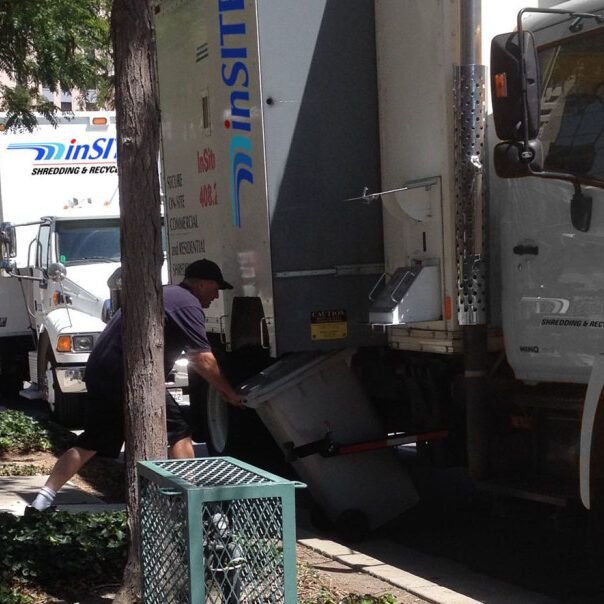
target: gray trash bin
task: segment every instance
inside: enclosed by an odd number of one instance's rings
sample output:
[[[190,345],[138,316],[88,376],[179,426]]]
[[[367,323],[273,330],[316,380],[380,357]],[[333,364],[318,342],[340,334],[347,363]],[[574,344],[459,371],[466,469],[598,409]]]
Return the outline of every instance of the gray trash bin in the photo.
[[[296,447],[322,439],[330,430],[333,440],[343,444],[381,439],[385,436],[383,426],[349,366],[350,352],[344,351],[325,355],[307,353],[293,354],[276,363],[240,387],[246,405],[255,409],[279,446],[286,452],[289,443]],[[399,515],[418,501],[418,494],[406,470],[400,463],[394,450],[382,449],[334,457],[324,457],[317,453],[292,462],[299,476],[308,486],[313,497],[331,520],[337,523],[345,515],[353,520],[363,514],[371,530]]]

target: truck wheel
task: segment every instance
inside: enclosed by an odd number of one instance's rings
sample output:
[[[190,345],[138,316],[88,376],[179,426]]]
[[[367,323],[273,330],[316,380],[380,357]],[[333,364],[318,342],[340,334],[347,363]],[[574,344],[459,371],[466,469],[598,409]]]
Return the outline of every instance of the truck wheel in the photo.
[[[17,397],[23,388],[23,382],[28,379],[28,368],[27,364],[28,352],[31,348],[31,339],[7,338],[0,346],[0,395],[9,398]]]
[[[231,417],[232,413],[229,403],[224,402],[216,389],[208,385],[204,403],[205,413],[206,443],[210,455],[215,456],[222,456],[231,454],[234,447],[234,443],[232,443],[235,423]]]
[[[56,376],[55,371],[56,363],[47,336],[40,344],[38,362],[38,388],[42,391],[44,399],[48,402],[52,419],[68,428],[78,428],[83,426],[84,415],[79,395],[75,394],[66,394],[61,391],[56,381]]]
[[[210,456],[230,456],[282,476],[287,476],[292,472],[285,459],[284,453],[279,448],[257,414],[254,409],[242,409],[236,408],[224,401],[213,387],[208,386],[202,405],[204,412],[205,440]]]

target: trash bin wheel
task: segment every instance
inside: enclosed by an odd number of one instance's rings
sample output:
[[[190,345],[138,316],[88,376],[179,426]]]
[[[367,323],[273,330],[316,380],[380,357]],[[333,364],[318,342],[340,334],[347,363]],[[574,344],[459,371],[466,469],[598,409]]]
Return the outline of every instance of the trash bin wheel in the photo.
[[[338,536],[344,541],[353,543],[363,541],[369,532],[369,521],[366,515],[358,509],[349,509],[341,513],[337,518],[335,522],[335,529]]]
[[[327,514],[324,508],[315,502],[314,501],[310,509],[310,520],[312,524],[318,531],[323,532],[328,532],[334,530],[334,524]]]

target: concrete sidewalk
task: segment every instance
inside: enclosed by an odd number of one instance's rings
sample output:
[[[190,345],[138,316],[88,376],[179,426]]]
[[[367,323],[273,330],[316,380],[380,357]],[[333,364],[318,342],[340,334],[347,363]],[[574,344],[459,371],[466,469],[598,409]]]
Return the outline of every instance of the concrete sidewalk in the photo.
[[[25,507],[31,503],[46,480],[45,476],[16,476],[12,477],[0,477],[0,511],[9,512],[19,516],[23,515]],[[76,513],[82,511],[99,512],[113,510],[125,510],[124,504],[106,504],[100,499],[81,490],[69,481],[59,492],[55,500],[58,509]]]
[[[551,604],[556,602],[549,598],[474,572],[460,564],[418,553],[398,544],[382,540],[370,540],[358,546],[363,552],[354,550],[347,546],[316,536],[304,518],[298,529],[298,542],[348,567],[353,571],[366,573],[436,604],[476,604],[480,602],[520,604]],[[8,512],[22,516],[25,508],[34,498],[47,477],[42,476],[20,477],[0,477],[0,512]],[[98,498],[83,491],[71,483],[67,483],[57,495],[55,502],[59,510],[74,512],[98,512],[124,509],[124,504],[106,504]],[[391,560],[389,564],[380,560]]]

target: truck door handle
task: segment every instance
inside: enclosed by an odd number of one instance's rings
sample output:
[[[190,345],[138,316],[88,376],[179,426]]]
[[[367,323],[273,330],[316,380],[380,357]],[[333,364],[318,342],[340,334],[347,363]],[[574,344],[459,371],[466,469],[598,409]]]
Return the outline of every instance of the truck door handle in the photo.
[[[538,246],[534,245],[525,245],[519,244],[521,245],[516,245],[513,249],[513,253],[519,255],[538,255],[539,250]]]

